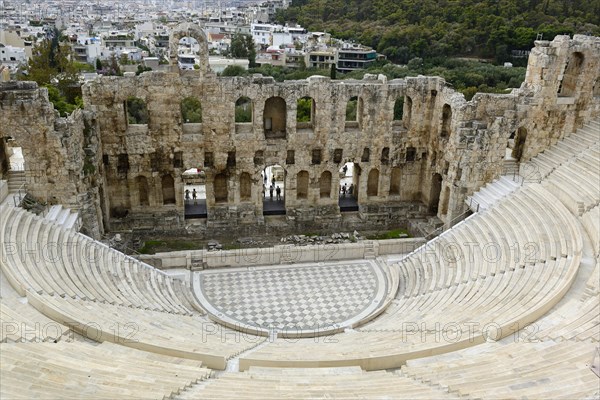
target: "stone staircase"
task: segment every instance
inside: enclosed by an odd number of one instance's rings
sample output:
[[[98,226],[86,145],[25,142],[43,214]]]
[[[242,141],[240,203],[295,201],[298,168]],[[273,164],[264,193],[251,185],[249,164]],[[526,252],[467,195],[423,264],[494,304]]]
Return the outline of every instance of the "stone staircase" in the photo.
[[[26,182],[25,171],[9,171],[8,176],[8,187],[9,193],[17,193],[20,188],[24,186]]]
[[[376,253],[374,247],[374,242],[372,241],[365,241],[364,244],[364,259],[375,259],[376,257]]]
[[[598,145],[600,141],[600,121],[594,120],[587,123],[576,131],[563,138],[556,143],[526,162],[520,164],[520,175],[524,178],[526,182],[538,182],[545,178],[557,168],[566,163],[576,158],[583,152],[588,149]]]
[[[61,205],[54,205],[50,207],[48,212],[44,218],[49,221],[62,226],[68,229],[71,229],[77,231],[81,228],[81,223],[78,212],[65,208]]]
[[[471,196],[468,196],[465,202],[473,212],[481,211],[487,209],[501,199],[518,189],[521,185],[520,179],[512,179],[512,177],[502,176],[499,179],[487,184]]]

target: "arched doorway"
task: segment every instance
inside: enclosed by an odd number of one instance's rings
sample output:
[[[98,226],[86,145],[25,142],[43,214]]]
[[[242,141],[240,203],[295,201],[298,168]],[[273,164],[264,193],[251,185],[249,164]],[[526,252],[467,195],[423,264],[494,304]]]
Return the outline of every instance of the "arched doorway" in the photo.
[[[284,168],[278,164],[267,166],[261,173],[261,179],[263,183],[263,215],[285,215],[286,211],[285,206],[286,172]]]
[[[355,162],[347,162],[340,168],[339,173],[340,182],[338,203],[341,212],[345,212],[358,211],[358,191],[359,185],[360,167]]]
[[[13,198],[12,203],[17,205],[21,197],[25,195],[26,189],[26,173],[25,175],[26,166],[25,159],[22,148],[18,146],[16,141],[11,137],[6,136],[0,138],[0,179],[7,180],[8,186],[8,190]]]
[[[207,218],[206,193],[206,173],[199,168],[190,168],[183,173],[184,189],[184,198],[185,210],[184,214],[186,219],[203,218]]]

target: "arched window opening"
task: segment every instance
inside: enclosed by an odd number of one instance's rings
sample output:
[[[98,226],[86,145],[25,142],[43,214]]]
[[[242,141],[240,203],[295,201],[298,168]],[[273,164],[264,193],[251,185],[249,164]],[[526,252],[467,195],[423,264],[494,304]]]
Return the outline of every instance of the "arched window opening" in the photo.
[[[584,55],[579,52],[573,52],[568,61],[564,71],[563,78],[559,87],[558,94],[562,97],[571,97],[575,94],[577,86],[578,81],[583,70],[584,59]]]
[[[297,174],[296,195],[297,199],[307,199],[308,195],[309,179],[309,173],[306,171],[301,171]]]
[[[398,98],[397,98],[394,104],[393,116],[393,120],[396,121],[402,121],[404,113],[404,97],[400,97]]]
[[[202,111],[201,102],[196,98],[192,97],[188,97],[183,99],[181,103],[181,109],[182,119],[183,123],[202,123]]]
[[[128,124],[148,124],[149,117],[146,103],[143,99],[135,97],[129,97],[126,102],[127,120]]]
[[[253,116],[252,106],[252,102],[247,96],[242,96],[236,101],[235,106],[235,123],[248,123],[252,122]]]
[[[287,109],[285,100],[280,97],[272,97],[266,100],[263,116],[264,120],[264,124],[263,125],[266,139],[285,138],[286,136],[286,119]]]
[[[227,177],[225,173],[220,173],[215,176],[213,185],[214,189],[214,195],[216,203],[226,203],[228,200],[228,196]]]
[[[440,134],[442,138],[446,138],[450,136],[451,123],[452,115],[452,111],[450,105],[446,104],[443,106],[442,113],[442,123],[441,130]]]
[[[379,171],[376,169],[372,169],[369,173],[367,183],[367,196],[377,196],[378,194],[379,176]]]
[[[148,206],[149,204],[149,192],[147,178],[144,176],[138,176],[136,179],[139,198],[139,205],[142,206]]]
[[[321,175],[319,182],[320,190],[320,198],[330,198],[331,196],[332,174],[328,171],[324,171]]]
[[[166,205],[171,204],[175,204],[176,202],[175,190],[173,177],[170,175],[166,175],[162,177],[162,184],[163,204]]]
[[[410,126],[412,115],[413,104],[412,99],[408,96],[406,96],[406,100],[404,106],[403,114],[404,120],[404,125],[407,130]]]
[[[240,200],[243,201],[247,201],[251,200],[251,193],[252,185],[250,173],[244,172],[240,175]]]
[[[314,100],[310,97],[303,97],[297,100],[297,116],[296,114],[297,128],[300,129],[305,129],[313,127],[315,111],[315,104]]]
[[[399,195],[400,193],[401,173],[401,169],[398,167],[393,167],[391,171],[390,180],[390,185],[389,194],[392,195]]]

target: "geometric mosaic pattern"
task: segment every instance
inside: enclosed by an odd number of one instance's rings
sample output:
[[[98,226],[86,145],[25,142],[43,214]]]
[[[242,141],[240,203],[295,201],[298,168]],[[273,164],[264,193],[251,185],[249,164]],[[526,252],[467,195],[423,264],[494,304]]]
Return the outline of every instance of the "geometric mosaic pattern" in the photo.
[[[238,322],[251,326],[280,331],[291,330],[312,330],[329,327],[347,320],[357,315],[371,305],[376,299],[378,279],[370,262],[339,262],[334,265],[264,267],[260,268],[200,272],[200,290],[211,305],[221,313]]]

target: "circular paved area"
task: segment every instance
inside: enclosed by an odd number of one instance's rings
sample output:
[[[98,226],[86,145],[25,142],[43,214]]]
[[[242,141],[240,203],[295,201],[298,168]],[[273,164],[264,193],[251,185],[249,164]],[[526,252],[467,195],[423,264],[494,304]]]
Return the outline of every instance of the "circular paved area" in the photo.
[[[314,336],[324,332],[342,328],[359,321],[368,315],[381,304],[386,288],[385,276],[376,264],[364,260],[355,262],[343,262],[288,266],[239,268],[198,272],[194,278],[194,290],[200,302],[214,318],[232,327],[244,330],[251,328],[265,332],[302,332],[302,336]]]

